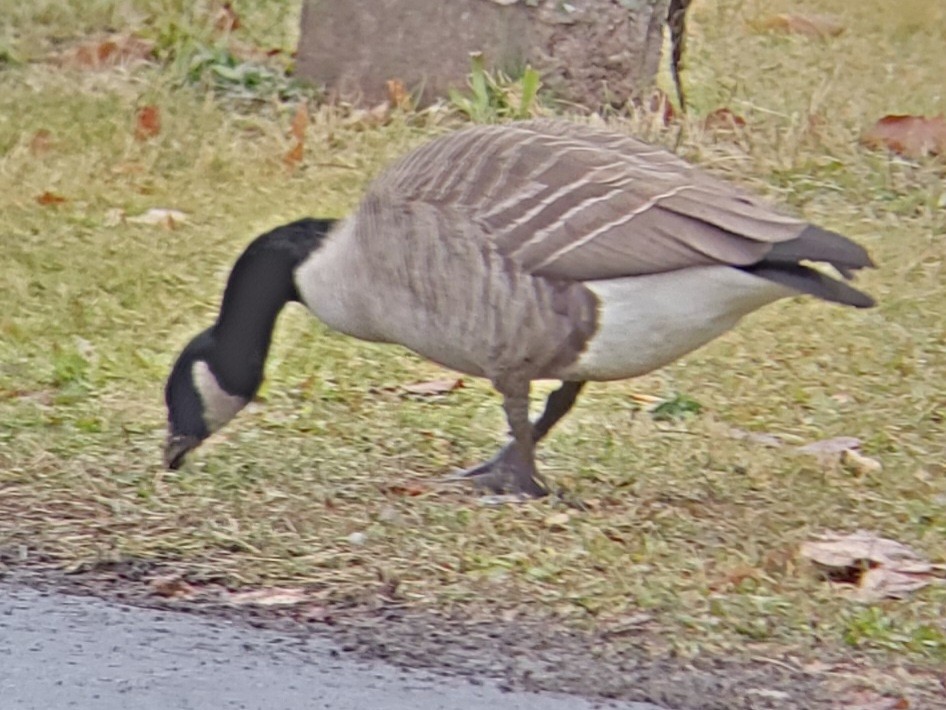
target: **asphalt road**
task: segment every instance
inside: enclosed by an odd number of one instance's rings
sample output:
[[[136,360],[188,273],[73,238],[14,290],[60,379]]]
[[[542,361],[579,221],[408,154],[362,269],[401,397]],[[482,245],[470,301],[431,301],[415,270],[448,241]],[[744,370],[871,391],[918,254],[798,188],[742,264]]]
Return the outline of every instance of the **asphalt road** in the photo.
[[[320,638],[301,638],[191,614],[141,609],[92,598],[40,592],[25,587],[0,583],[0,710],[128,710],[296,710],[587,710],[604,707],[626,710],[660,710],[654,705],[643,703],[601,703],[570,696],[502,691],[491,679],[473,683],[468,679],[401,670],[380,662],[359,661],[339,654],[330,642]]]

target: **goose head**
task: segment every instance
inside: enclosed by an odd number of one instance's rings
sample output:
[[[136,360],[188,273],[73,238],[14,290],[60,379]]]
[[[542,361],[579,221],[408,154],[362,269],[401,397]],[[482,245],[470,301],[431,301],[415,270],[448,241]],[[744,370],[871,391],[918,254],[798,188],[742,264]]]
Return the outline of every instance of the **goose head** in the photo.
[[[209,328],[193,338],[180,354],[166,383],[165,398],[168,413],[167,436],[164,451],[164,462],[167,468],[176,470],[183,464],[187,454],[227,423],[248,404],[262,379],[261,370],[258,378],[250,377],[249,388],[228,387],[228,379],[221,373],[220,352],[214,334],[214,328]]]

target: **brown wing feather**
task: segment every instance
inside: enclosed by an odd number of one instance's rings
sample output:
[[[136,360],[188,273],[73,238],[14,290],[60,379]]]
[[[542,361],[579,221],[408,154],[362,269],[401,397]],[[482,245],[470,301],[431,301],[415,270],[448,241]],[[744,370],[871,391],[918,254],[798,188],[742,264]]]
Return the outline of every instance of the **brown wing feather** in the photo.
[[[620,134],[562,121],[531,121],[502,126],[479,126],[442,137],[404,157],[377,180],[371,191],[399,200],[439,205],[476,223],[483,238],[527,273],[574,280],[591,280],[660,272],[715,263],[745,266],[761,261],[775,244],[792,240],[804,231],[808,223],[779,213],[764,202],[710,176],[667,151]]]

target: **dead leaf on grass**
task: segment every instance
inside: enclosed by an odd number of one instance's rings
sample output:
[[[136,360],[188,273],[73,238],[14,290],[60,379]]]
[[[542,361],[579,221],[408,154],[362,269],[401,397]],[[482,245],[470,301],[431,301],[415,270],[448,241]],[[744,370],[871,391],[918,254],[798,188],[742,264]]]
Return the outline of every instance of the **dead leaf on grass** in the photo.
[[[452,378],[450,379],[442,379],[408,384],[401,386],[401,390],[405,393],[420,396],[433,396],[442,395],[464,387],[463,379]]]
[[[43,206],[59,205],[66,202],[67,198],[55,193],[49,191],[45,191],[35,198],[37,203]]]
[[[845,694],[840,700],[840,706],[847,710],[907,710],[911,707],[909,701],[904,697],[893,697],[881,695],[871,690],[856,690]]]
[[[303,588],[274,587],[262,589],[228,593],[223,601],[235,605],[250,605],[270,607],[277,606],[287,606],[300,604],[311,601],[311,597]]]
[[[388,98],[390,105],[398,109],[408,111],[412,109],[412,98],[404,83],[398,79],[389,79],[386,83]]]
[[[845,29],[844,25],[837,19],[826,15],[805,15],[793,13],[782,13],[758,20],[751,24],[759,31],[774,31],[820,38],[826,38],[840,35]]]
[[[154,105],[146,105],[139,108],[136,113],[134,137],[139,141],[144,141],[156,136],[161,132],[161,122],[160,111],[158,107]]]
[[[294,140],[293,147],[283,156],[283,161],[290,170],[295,170],[301,163],[304,157],[305,135],[309,122],[309,116],[307,104],[303,102],[298,105],[293,117],[290,128],[290,136]]]
[[[178,210],[163,208],[152,208],[141,214],[133,217],[128,217],[124,220],[130,223],[152,226],[160,226],[166,229],[174,229],[179,224],[185,223],[188,218],[186,214]]]
[[[283,157],[283,161],[290,170],[294,170],[302,161],[304,156],[304,144],[301,142],[295,142],[293,146]]]
[[[309,113],[307,103],[301,102],[297,107],[291,123],[290,133],[293,138],[300,143],[304,143],[306,130],[309,124]]]
[[[50,55],[49,60],[57,65],[74,69],[95,70],[121,65],[137,63],[150,60],[153,56],[155,45],[152,41],[128,34],[121,35],[115,34],[106,37],[86,40],[63,51]]]
[[[747,125],[745,118],[735,113],[730,109],[726,107],[722,107],[716,109],[708,114],[704,120],[704,129],[708,131],[711,130],[734,130],[738,128],[743,128]]]
[[[417,497],[430,491],[429,487],[422,483],[418,482],[406,482],[402,483],[390,484],[383,487],[383,490],[390,494],[399,496],[410,497]]]
[[[798,447],[797,450],[800,453],[813,455],[821,459],[840,459],[844,452],[850,450],[858,448],[862,443],[860,439],[853,437],[835,437],[817,441]]]
[[[863,455],[854,449],[847,449],[841,453],[841,462],[847,468],[858,475],[864,476],[881,472],[883,468],[882,463],[877,459]]]
[[[907,115],[888,115],[881,118],[861,136],[861,142],[869,148],[877,150],[886,149],[909,158],[920,158],[932,155],[946,154],[946,118],[942,115],[930,117]]]
[[[853,584],[858,587],[856,598],[862,601],[874,601],[885,598],[899,598],[933,583],[942,581],[942,566],[933,565],[904,544],[863,531],[848,534],[829,533],[821,536],[816,540],[802,543],[799,554],[824,569],[830,579]]]
[[[177,574],[169,574],[153,578],[149,582],[149,586],[153,595],[168,598],[175,598],[180,599],[193,597],[196,593],[196,589]]]
[[[386,125],[390,122],[391,116],[391,107],[387,100],[370,109],[353,109],[343,123],[344,126],[358,130],[368,130]]]

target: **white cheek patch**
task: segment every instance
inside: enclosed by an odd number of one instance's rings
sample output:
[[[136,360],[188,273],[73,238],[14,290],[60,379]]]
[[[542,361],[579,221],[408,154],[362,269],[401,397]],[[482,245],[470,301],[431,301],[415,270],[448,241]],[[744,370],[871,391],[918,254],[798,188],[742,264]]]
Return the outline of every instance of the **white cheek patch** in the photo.
[[[205,361],[199,360],[194,363],[192,370],[193,381],[203,403],[204,409],[203,418],[208,429],[211,433],[217,431],[228,422],[242,409],[248,404],[248,400],[236,395],[229,394],[221,387]]]

